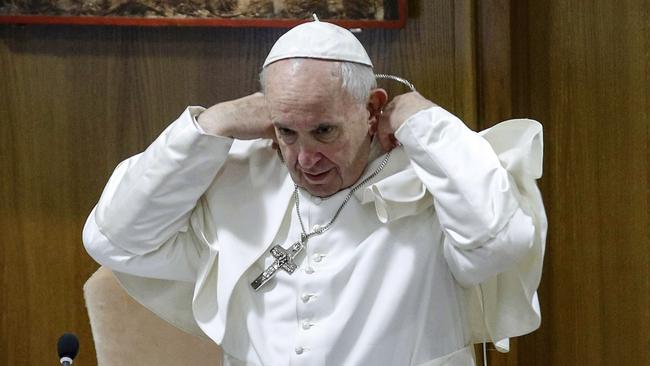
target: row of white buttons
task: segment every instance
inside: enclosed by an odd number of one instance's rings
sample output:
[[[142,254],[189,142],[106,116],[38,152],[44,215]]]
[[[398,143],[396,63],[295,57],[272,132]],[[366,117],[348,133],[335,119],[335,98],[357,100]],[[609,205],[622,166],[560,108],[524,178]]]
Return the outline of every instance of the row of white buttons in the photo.
[[[300,297],[300,298],[304,304],[305,303],[309,302],[311,298],[315,297],[317,295],[307,293],[303,293]],[[313,326],[316,324],[310,322],[306,320],[303,320],[301,324],[301,328],[304,330],[308,330]],[[307,349],[301,346],[299,346],[295,348],[295,352],[297,355],[301,355]]]
[[[301,326],[303,330],[309,330],[312,326],[316,325],[306,320],[302,322]],[[295,348],[295,353],[299,355],[303,353],[306,349],[305,347],[299,346]]]
[[[315,296],[314,294],[303,293],[300,298],[303,303],[309,302],[311,298]],[[323,257],[326,255],[317,253],[312,255],[312,260],[317,263],[321,262]],[[301,326],[303,330],[309,330],[314,324],[306,320],[302,322]],[[299,355],[303,354],[306,349],[300,345],[295,348],[295,354]],[[311,266],[309,266],[304,269],[305,273],[309,274],[313,274],[316,270]],[[312,231],[317,231],[322,227],[319,225],[315,225],[312,227]]]

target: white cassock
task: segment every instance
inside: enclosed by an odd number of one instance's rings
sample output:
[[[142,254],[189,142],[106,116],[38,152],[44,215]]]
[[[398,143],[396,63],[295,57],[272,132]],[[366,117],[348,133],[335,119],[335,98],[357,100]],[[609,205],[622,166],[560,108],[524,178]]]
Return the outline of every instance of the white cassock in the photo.
[[[283,271],[257,292],[249,285],[274,259],[267,253],[272,244],[288,245],[299,239],[301,231],[295,208],[293,181],[268,140],[242,141],[202,134],[193,119],[203,109],[191,106],[144,152],[119,164],[84,228],[84,244],[93,258],[114,270],[122,284],[133,297],[177,327],[196,334],[206,335],[223,348],[227,365],[474,365],[472,343],[490,341],[507,350],[507,338],[534,331],[541,322],[536,290],[540,280],[547,221],[535,180],[542,175],[542,128],[535,120],[510,120],[480,133],[471,132],[459,119],[438,106],[420,112],[408,119],[395,135],[403,146],[394,150],[385,168],[351,198],[330,230],[309,240],[305,251],[296,259],[300,267],[292,276]],[[300,212],[307,231],[328,223],[348,193],[348,189],[322,200],[299,190]],[[382,159],[382,155],[371,162],[360,180],[372,173]]]

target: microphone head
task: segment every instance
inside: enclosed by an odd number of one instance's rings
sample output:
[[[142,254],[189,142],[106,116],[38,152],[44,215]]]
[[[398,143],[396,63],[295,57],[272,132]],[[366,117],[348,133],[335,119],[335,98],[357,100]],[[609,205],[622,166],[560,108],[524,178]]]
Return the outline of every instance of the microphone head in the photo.
[[[76,335],[71,333],[64,333],[59,339],[57,345],[59,358],[67,357],[71,359],[74,359],[78,353],[79,347],[79,343],[78,339]]]

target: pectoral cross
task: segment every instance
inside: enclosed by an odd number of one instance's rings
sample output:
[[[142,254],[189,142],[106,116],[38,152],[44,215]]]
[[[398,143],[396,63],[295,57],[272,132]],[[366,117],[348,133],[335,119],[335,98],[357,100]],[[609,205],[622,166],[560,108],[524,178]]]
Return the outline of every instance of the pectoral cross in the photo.
[[[273,246],[270,251],[271,255],[276,258],[274,262],[259,275],[251,284],[254,290],[256,291],[269,281],[276,273],[280,268],[290,274],[292,274],[298,267],[294,261],[295,257],[303,250],[307,241],[307,237],[305,234],[301,234],[301,239],[293,244],[287,249],[286,249],[279,245]]]

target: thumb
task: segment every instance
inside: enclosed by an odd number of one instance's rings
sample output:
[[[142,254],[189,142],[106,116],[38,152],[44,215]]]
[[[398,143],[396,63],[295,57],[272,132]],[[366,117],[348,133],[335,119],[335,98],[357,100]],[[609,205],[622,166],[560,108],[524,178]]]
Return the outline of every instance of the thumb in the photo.
[[[385,152],[387,152],[391,150],[396,146],[395,142],[395,138],[392,133],[389,133],[380,129],[377,134],[379,141],[380,145]]]

